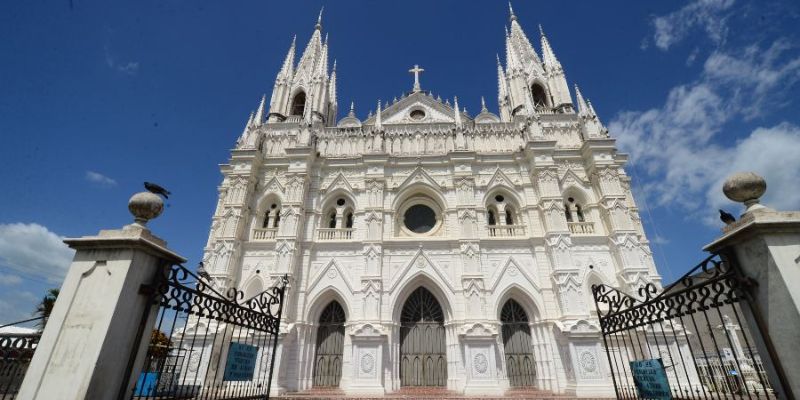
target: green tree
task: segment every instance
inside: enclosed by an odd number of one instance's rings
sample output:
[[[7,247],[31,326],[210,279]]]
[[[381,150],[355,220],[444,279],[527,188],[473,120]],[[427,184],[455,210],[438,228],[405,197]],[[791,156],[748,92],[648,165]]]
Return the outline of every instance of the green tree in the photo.
[[[57,298],[59,294],[60,290],[56,288],[48,290],[46,294],[42,299],[39,304],[37,304],[34,314],[36,317],[40,317],[42,319],[35,325],[41,330],[43,330],[52,311]]]

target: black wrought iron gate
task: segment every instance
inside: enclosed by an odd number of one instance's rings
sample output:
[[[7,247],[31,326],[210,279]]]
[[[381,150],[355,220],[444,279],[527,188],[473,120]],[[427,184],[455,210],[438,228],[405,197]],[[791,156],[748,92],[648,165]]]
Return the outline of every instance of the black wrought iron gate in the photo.
[[[747,289],[755,283],[742,276],[732,257],[712,255],[671,285],[658,292],[653,283],[640,288],[638,298],[606,285],[594,285],[592,289],[617,398],[695,399],[724,398],[794,398],[784,388],[785,379],[779,367],[771,362],[774,352],[767,335],[762,333],[759,310],[751,302]],[[755,348],[767,349],[760,354]]]
[[[429,291],[421,287],[411,294],[405,304],[401,314],[400,343],[400,377],[402,386],[447,386],[447,378],[446,342],[445,338],[444,317],[441,307],[436,299]]]
[[[166,269],[156,284],[143,287],[142,291],[151,296],[153,305],[157,310],[148,310],[141,326],[143,334],[151,337],[143,365],[134,367],[131,371],[139,371],[133,392],[124,397],[136,399],[268,399],[269,395],[287,280],[285,276],[273,287],[251,298],[244,299],[244,293],[232,287],[223,295],[211,284],[179,264]]]

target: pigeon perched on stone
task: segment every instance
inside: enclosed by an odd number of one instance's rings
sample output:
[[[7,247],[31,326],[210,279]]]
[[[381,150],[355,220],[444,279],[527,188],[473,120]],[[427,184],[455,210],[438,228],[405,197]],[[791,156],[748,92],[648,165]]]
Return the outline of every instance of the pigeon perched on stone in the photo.
[[[720,220],[726,224],[727,225],[729,225],[736,221],[736,219],[732,214],[728,213],[721,209],[719,209],[720,216]]]
[[[144,182],[144,185],[145,189],[152,193],[163,196],[166,200],[168,197],[171,193],[169,191],[157,184],[149,182]]]
[[[197,271],[198,275],[202,278],[208,280],[210,279],[210,275],[207,272],[204,267],[204,263],[202,261],[198,263]]]

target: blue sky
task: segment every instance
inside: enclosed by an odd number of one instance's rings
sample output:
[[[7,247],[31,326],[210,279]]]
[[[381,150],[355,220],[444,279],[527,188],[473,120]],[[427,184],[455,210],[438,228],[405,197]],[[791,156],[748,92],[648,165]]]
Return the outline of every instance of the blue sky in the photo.
[[[455,96],[474,115],[480,108],[481,95],[495,112],[497,95],[495,53],[503,57],[503,26],[508,23],[508,8],[503,1],[303,2],[238,1],[234,2],[178,1],[113,2],[78,0],[7,2],[0,13],[0,123],[3,194],[0,198],[0,323],[27,317],[47,288],[59,286],[72,254],[60,244],[61,238],[87,235],[129,223],[126,201],[147,180],[161,183],[175,193],[162,217],[151,223],[151,228],[194,265],[201,256],[221,179],[217,164],[224,163],[249,114],[272,83],[295,33],[302,48],[311,35],[320,6],[325,5],[323,28],[330,36],[330,55],[338,61],[340,118],[353,100],[362,119],[380,98],[384,102],[410,89],[413,81],[407,70],[416,63],[425,68],[421,86],[447,99]],[[800,59],[797,1],[712,0],[680,2],[517,2],[513,6],[523,28],[533,40],[541,22],[571,84],[578,83],[624,150],[632,155],[631,174],[658,267],[669,281],[703,258],[701,247],[719,234],[715,208],[722,206],[738,214],[740,208],[721,197],[719,187],[727,173],[752,168],[768,178],[766,203],[780,209],[800,209],[800,156],[800,115],[797,103]]]

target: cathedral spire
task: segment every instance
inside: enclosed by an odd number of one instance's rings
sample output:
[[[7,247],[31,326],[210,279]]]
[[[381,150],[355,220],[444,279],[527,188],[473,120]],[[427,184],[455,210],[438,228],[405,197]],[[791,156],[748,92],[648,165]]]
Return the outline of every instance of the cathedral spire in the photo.
[[[456,95],[454,98],[454,116],[455,124],[457,128],[461,128],[463,124],[462,125],[462,120],[461,115],[459,110],[458,99]]]
[[[485,100],[483,96],[481,96],[481,112],[487,112],[488,110],[486,106]]]
[[[589,108],[577,84],[575,84],[576,102],[577,102],[578,114],[582,116],[587,114],[589,112]]]
[[[280,71],[277,77],[279,79],[291,79],[293,72],[294,63],[296,47],[296,41],[297,37],[295,34]]]
[[[515,52],[516,58],[525,68],[532,62],[541,63],[540,59],[527,36],[520,25],[518,19],[514,14],[509,2],[510,14],[510,31],[507,37],[507,49],[509,48]]]
[[[382,101],[378,100],[377,108],[377,112],[375,122],[375,128],[378,130],[382,130],[381,110],[381,102]]]
[[[317,30],[321,30],[322,26],[322,17],[324,9],[324,6],[322,6],[320,10],[315,28]]]
[[[259,126],[263,124],[266,111],[266,95],[263,95],[259,105],[256,112],[254,121],[255,125],[255,126]]]
[[[508,2],[509,11],[509,15],[510,21],[515,21],[516,19],[516,17],[514,13],[511,1]]]
[[[541,24],[539,24],[540,35],[541,39],[541,45],[543,61],[546,67],[550,70],[560,70],[561,66],[553,51],[549,42],[544,32]]]
[[[350,110],[348,114],[349,117],[355,117],[354,104],[353,100],[352,102],[351,100]]]

